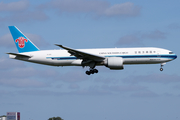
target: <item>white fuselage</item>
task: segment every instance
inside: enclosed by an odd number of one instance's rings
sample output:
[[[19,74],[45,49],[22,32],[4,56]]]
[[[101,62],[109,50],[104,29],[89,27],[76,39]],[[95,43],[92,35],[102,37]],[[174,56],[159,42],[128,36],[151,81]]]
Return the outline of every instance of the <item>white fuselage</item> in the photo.
[[[78,49],[78,50],[92,54],[105,57],[107,58],[112,57],[121,57],[123,60],[123,64],[151,64],[164,63],[172,60],[177,58],[176,54],[175,54],[171,51],[165,49],[150,47],[145,47],[143,48],[118,48],[98,49]],[[17,57],[14,55],[10,55],[10,58],[26,61],[31,62],[48,65],[55,66],[82,66],[82,59],[79,59],[74,56],[72,56],[67,50],[63,50],[59,49],[61,50],[44,50],[32,52],[27,52],[21,53],[19,54],[31,56],[30,58],[18,57]],[[104,65],[102,60],[102,62],[97,63],[97,65]]]

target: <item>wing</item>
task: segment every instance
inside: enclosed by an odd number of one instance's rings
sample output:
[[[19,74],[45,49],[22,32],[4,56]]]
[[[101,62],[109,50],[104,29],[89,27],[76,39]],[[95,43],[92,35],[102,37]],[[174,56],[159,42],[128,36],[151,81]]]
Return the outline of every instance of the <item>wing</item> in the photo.
[[[62,45],[55,44],[55,45],[60,47],[68,51],[71,55],[75,56],[80,59],[86,60],[101,61],[105,59],[105,57],[93,54],[89,53],[74,49],[67,47],[66,47]]]

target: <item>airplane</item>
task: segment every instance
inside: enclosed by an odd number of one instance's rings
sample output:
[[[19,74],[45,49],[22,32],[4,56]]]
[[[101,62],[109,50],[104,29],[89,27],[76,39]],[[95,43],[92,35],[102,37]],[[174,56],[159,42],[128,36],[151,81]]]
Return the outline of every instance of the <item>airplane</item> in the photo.
[[[167,62],[171,61],[177,58],[176,54],[169,50],[160,48],[152,47],[127,48],[117,48],[85,49],[75,49],[58,44],[54,44],[57,46],[64,49],[63,51],[62,49],[56,50],[41,50],[29,39],[15,26],[9,26],[9,29],[14,40],[14,42],[17,48],[19,53],[8,53],[10,58],[40,64],[54,66],[80,66],[84,67],[86,66],[90,68],[85,73],[88,75],[96,73],[98,73],[97,69],[94,68],[97,66],[105,66],[112,70],[120,70],[124,69],[124,65],[133,64],[160,64],[160,71],[163,71],[163,67],[166,63]]]

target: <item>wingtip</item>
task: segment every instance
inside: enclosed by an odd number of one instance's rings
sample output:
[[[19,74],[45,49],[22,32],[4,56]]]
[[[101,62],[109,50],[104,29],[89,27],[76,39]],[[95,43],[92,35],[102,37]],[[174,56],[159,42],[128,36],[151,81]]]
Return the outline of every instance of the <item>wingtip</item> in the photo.
[[[62,47],[64,46],[57,44],[53,44],[60,47]]]

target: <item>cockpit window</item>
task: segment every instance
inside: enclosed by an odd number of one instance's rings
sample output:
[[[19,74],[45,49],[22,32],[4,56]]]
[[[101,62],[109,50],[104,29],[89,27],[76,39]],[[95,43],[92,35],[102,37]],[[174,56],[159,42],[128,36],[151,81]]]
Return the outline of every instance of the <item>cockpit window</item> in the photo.
[[[169,52],[169,54],[175,54],[173,52]]]

